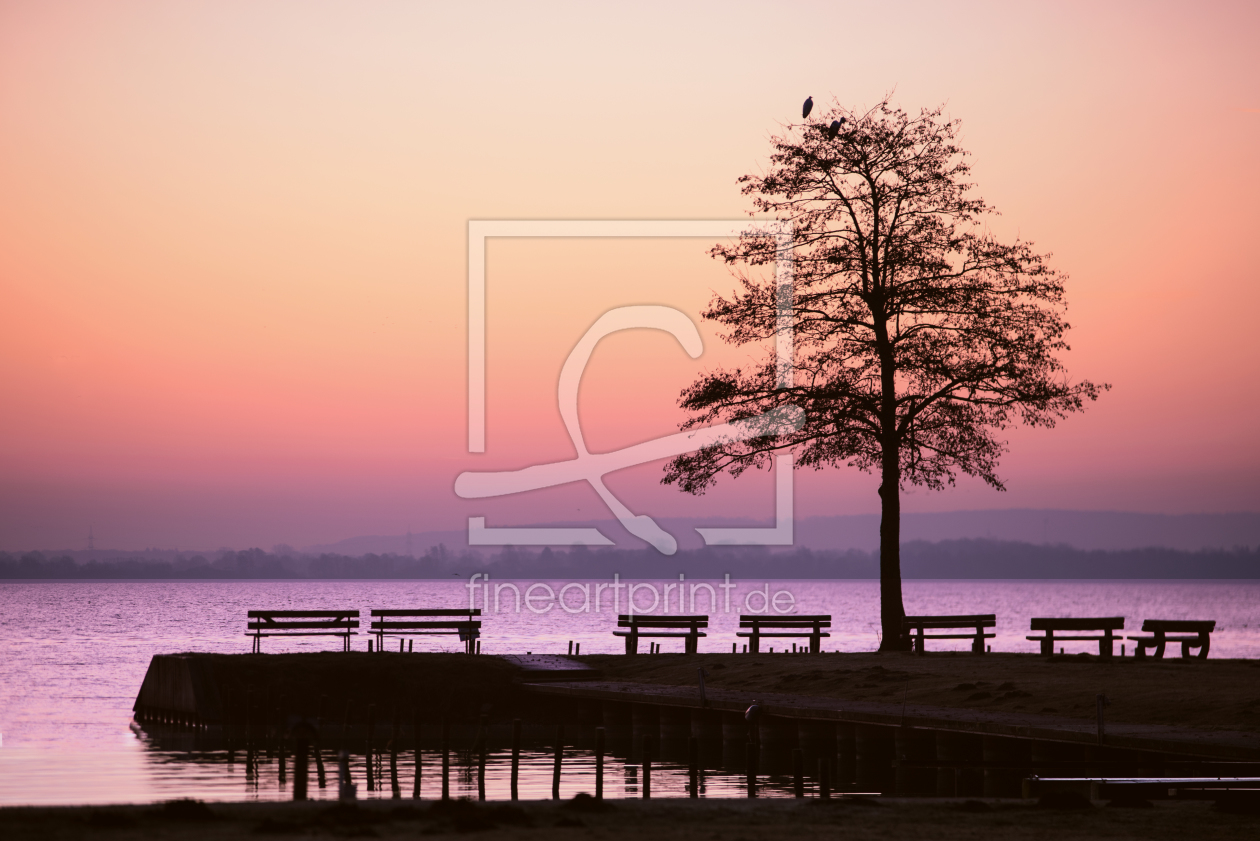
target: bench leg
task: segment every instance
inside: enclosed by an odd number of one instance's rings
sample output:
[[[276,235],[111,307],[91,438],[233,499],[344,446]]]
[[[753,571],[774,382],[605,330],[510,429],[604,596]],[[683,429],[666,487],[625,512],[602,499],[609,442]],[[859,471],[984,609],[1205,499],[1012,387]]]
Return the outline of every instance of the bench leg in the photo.
[[[1108,631],[1099,642],[1099,655],[1101,659],[1109,659],[1113,656],[1114,644],[1114,638]]]
[[[637,654],[637,643],[638,639],[636,634],[628,634],[625,638],[625,654],[630,655]]]
[[[1210,646],[1210,637],[1206,634],[1202,634],[1199,643],[1200,649],[1197,657],[1201,659],[1205,659],[1207,658]]]
[[[698,637],[689,635],[685,639],[685,654],[693,654],[697,653],[698,643]]]
[[[923,629],[919,629],[919,632],[916,636],[913,642],[913,649],[915,654],[921,655],[925,654],[925,638]]]
[[[1162,634],[1157,636],[1157,638],[1154,642],[1154,657],[1157,659],[1163,659],[1166,649],[1166,641]]]
[[[1199,659],[1204,659],[1207,657],[1208,643],[1206,639],[1201,635],[1199,639],[1194,641],[1184,641],[1181,643],[1182,657],[1185,658],[1195,657]],[[1198,654],[1192,656],[1190,650],[1197,647],[1200,649]]]
[[[759,635],[754,631],[749,638],[749,653],[754,654],[759,653]]]
[[[1050,632],[1045,632],[1048,634],[1040,641],[1041,651],[1041,655],[1046,657],[1053,656],[1054,652],[1054,640]]]
[[[821,647],[821,637],[816,634],[810,637],[810,654],[816,654],[820,653]]]
[[[983,633],[982,629],[977,629],[976,635],[973,641],[972,653],[981,655],[985,653],[985,647]]]

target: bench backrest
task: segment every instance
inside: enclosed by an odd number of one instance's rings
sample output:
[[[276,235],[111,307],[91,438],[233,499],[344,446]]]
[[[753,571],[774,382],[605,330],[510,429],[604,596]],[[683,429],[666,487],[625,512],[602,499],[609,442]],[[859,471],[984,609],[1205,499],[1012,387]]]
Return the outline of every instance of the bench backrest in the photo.
[[[1189,620],[1153,620],[1149,619],[1144,621],[1142,628],[1143,632],[1181,632],[1210,633],[1215,629],[1215,621]]]
[[[311,611],[277,610],[248,610],[247,614],[249,631],[319,630],[346,630],[359,627],[358,618],[360,614],[358,610],[333,610]]]
[[[281,610],[248,610],[247,617],[251,619],[257,618],[261,619],[270,618],[332,618],[345,617],[358,618],[361,613],[357,610],[327,610],[305,611]]]
[[[1124,628],[1124,617],[1065,618],[1060,617],[1031,618],[1030,629],[1034,631],[1058,631],[1119,630]]]
[[[942,629],[996,627],[996,614],[979,614],[977,615],[930,615],[906,616],[903,620],[903,629]]]
[[[618,627],[683,628],[699,627],[707,628],[709,619],[708,615],[658,615],[636,614],[619,614],[618,619]]]
[[[481,615],[481,609],[464,609],[460,610],[442,609],[375,609],[371,611],[371,617],[463,617],[468,618]]]
[[[739,626],[743,628],[776,628],[789,629],[823,627],[831,627],[831,615],[792,615],[776,616],[754,615],[739,615]]]

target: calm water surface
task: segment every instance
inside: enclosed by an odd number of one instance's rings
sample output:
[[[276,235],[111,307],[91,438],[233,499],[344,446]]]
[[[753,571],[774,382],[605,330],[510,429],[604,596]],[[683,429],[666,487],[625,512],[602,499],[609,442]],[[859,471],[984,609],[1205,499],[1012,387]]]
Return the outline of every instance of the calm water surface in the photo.
[[[129,727],[132,705],[152,654],[188,651],[249,652],[244,616],[248,609],[303,609],[403,607],[459,607],[468,605],[469,593],[462,581],[119,582],[7,582],[0,584],[0,804],[146,802],[184,796],[212,799],[282,799],[290,795],[271,772],[247,781],[243,761],[163,749]],[[904,583],[906,610],[913,614],[997,613],[995,650],[1035,652],[1035,644],[1023,639],[1034,615],[1124,615],[1131,630],[1146,618],[1216,619],[1211,657],[1260,657],[1260,581],[913,581]],[[584,654],[622,651],[608,590],[602,612],[568,612],[556,606],[541,615],[515,607],[506,590],[498,613],[489,610],[483,626],[482,653],[565,652],[569,641],[580,642]],[[878,584],[874,581],[793,581],[769,584],[769,593],[789,591],[798,613],[831,613],[834,625],[826,650],[869,651],[878,646]],[[738,582],[727,613],[720,588],[715,610],[707,607],[703,590],[697,612],[709,612],[712,625],[700,651],[729,651],[746,597],[763,583]],[[522,768],[522,796],[550,796],[551,756],[527,751]],[[593,789],[590,753],[575,750],[567,761],[562,793]],[[665,764],[653,780],[653,796],[685,796],[685,769]],[[340,641],[319,637],[263,641],[268,652],[334,650]],[[635,768],[614,763],[608,771],[609,795],[639,796]],[[494,754],[487,775],[488,797],[506,797],[508,772],[502,755]],[[709,796],[739,794],[739,776],[715,774],[706,783]],[[414,637],[417,650],[456,651],[460,645],[454,637]],[[456,777],[455,793],[475,793],[475,780]],[[965,650],[968,641],[942,641],[936,648]],[[580,607],[581,593],[570,590],[568,606]],[[653,594],[641,589],[638,603],[649,606]],[[404,757],[407,795],[413,763]],[[664,651],[681,650],[681,642],[665,641]],[[365,649],[367,636],[359,636],[353,645]],[[432,794],[434,783],[424,778],[424,790]],[[670,601],[669,613],[686,612]],[[424,768],[422,774],[440,774],[440,769]],[[659,593],[670,582],[654,582]]]

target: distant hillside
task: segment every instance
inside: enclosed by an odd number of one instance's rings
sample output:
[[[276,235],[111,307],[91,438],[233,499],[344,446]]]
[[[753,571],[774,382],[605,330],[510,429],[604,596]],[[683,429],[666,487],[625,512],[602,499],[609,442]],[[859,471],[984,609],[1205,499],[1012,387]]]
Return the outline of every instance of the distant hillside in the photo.
[[[1260,545],[1260,512],[1176,515],[1036,509],[1004,509],[904,514],[902,520],[903,542],[980,539],[1035,544],[1065,545],[1076,549],[1117,551],[1153,547],[1192,551],[1202,549]],[[803,518],[795,526],[795,546],[817,550],[858,550],[870,552],[878,548],[878,514]],[[440,544],[459,551],[468,548],[465,528],[413,534],[408,545],[407,535],[365,536],[304,548],[304,553],[330,553],[350,555],[422,553]],[[700,549],[703,545],[695,526],[755,527],[769,525],[744,519],[712,519],[703,522],[661,517],[657,523],[677,538],[682,549]],[[615,519],[590,522],[546,524],[553,526],[596,527],[623,549],[639,549],[644,543],[628,534]]]
[[[872,552],[800,549],[774,552],[763,547],[684,550],[669,558],[651,550],[587,549],[580,547],[568,551],[507,549],[493,553],[455,553],[439,548],[415,557],[392,554],[355,557],[340,554],[278,555],[258,549],[220,552],[211,557],[180,555],[169,560],[124,557],[80,563],[70,556],[0,553],[0,579],[448,579],[482,572],[498,580],[545,579],[611,579],[615,573],[624,578],[655,579],[672,578],[683,572],[690,578],[720,578],[728,573],[735,580],[862,579],[878,577],[878,557]],[[954,540],[935,543],[912,541],[903,546],[903,575],[910,579],[1260,579],[1260,548],[1216,549],[1194,551],[1152,548],[1109,551],[992,540]]]

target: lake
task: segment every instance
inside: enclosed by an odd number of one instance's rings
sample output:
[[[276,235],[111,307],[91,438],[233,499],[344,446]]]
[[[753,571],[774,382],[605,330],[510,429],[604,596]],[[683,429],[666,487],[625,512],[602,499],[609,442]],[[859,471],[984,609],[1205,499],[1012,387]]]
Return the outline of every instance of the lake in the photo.
[[[466,581],[0,582],[0,804],[147,802],[187,796],[219,800],[284,799],[291,793],[265,773],[247,780],[243,761],[161,748],[130,727],[132,705],[152,654],[188,651],[249,652],[244,619],[247,609],[354,609],[468,606],[471,593]],[[913,614],[997,613],[993,650],[1036,652],[1036,644],[1024,639],[1032,615],[1125,616],[1130,634],[1147,618],[1216,619],[1212,658],[1260,658],[1260,581],[1012,581],[908,580],[904,585],[906,612]],[[690,587],[698,584],[696,612],[710,614],[712,626],[699,651],[730,652],[741,611],[762,609],[767,597],[796,613],[832,613],[833,625],[825,651],[870,651],[878,646],[878,583],[874,580],[764,582],[684,582],[686,599],[679,610],[677,581],[634,582],[636,603],[645,613],[655,597],[658,612],[689,612]],[[625,613],[626,586],[614,593],[607,582],[491,582],[489,591],[478,582],[471,594],[484,612],[482,653],[565,653],[571,640],[585,653],[621,652],[623,641],[611,635],[618,609]],[[540,750],[525,752],[521,796],[550,796],[551,755]],[[574,751],[567,759],[563,794],[590,789],[591,760],[588,752]],[[608,796],[639,796],[634,766],[610,756]],[[339,639],[264,639],[265,652],[336,650]],[[685,796],[685,769],[666,764],[653,779],[654,796]],[[495,753],[486,774],[488,797],[507,797],[504,755]],[[705,782],[708,796],[739,794],[742,777],[715,773]],[[457,651],[461,646],[455,637],[418,637],[415,650]],[[465,774],[454,782],[456,794],[475,793],[475,781]],[[938,642],[932,650],[965,650],[968,640]],[[664,641],[664,652],[681,651],[681,641]],[[354,648],[366,649],[368,636],[355,637]],[[435,784],[426,778],[423,789],[431,796]],[[494,609],[494,587],[500,587],[498,611]],[[409,782],[413,760],[404,757]],[[785,793],[776,782],[767,793]],[[515,590],[523,595],[518,613]]]

